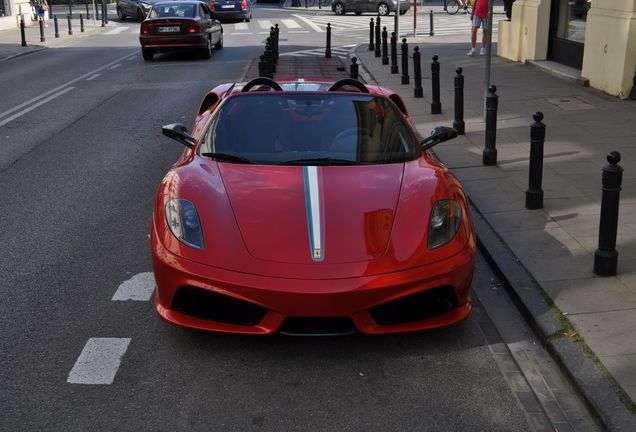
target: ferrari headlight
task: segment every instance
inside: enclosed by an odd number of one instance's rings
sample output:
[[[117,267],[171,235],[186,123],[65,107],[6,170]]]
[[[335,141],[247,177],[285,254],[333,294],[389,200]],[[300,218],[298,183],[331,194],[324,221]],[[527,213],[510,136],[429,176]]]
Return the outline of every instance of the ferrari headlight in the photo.
[[[165,210],[167,223],[174,236],[180,241],[189,246],[199,249],[204,249],[204,244],[203,237],[199,218],[195,207],[193,203],[184,199],[173,199],[166,204]]]
[[[441,200],[434,205],[430,217],[428,233],[428,249],[434,249],[443,246],[452,240],[456,234],[459,228],[461,220],[461,207],[456,201],[450,200]]]

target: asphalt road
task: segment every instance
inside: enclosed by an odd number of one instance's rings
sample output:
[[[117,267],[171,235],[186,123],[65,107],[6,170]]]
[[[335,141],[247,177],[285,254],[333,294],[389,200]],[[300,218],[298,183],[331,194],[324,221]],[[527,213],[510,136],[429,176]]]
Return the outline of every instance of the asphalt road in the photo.
[[[559,424],[562,430],[595,430],[572,391],[540,347],[486,264],[479,258],[474,284],[475,310],[461,325],[426,332],[378,337],[359,335],[332,338],[250,337],[204,333],[173,327],[158,320],[150,301],[112,301],[123,282],[151,270],[148,233],[154,190],[183,148],[160,135],[160,125],[180,121],[190,127],[201,97],[206,90],[220,83],[239,80],[252,59],[262,52],[263,34],[226,35],[225,48],[206,61],[179,55],[164,56],[149,64],[141,59],[135,34],[123,33],[86,37],[73,46],[37,53],[0,64],[0,246],[0,389],[0,430],[135,430],[283,430],[334,431],[495,430],[510,431],[547,430]],[[72,384],[69,376],[91,338],[118,338],[126,347],[111,384]],[[324,33],[297,33],[283,45],[286,52],[322,47]],[[270,7],[255,10],[264,19],[288,18],[290,13]],[[555,389],[560,391],[558,411],[545,396]],[[544,392],[536,390],[538,381],[548,384]]]

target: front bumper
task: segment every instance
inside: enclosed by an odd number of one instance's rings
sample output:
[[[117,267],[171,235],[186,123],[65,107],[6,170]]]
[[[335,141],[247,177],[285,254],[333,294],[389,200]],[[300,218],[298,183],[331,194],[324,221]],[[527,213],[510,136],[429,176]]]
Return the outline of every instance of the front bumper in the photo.
[[[162,319],[171,323],[197,329],[246,334],[268,334],[276,332],[289,320],[318,318],[335,319],[345,318],[351,321],[359,332],[373,334],[402,332],[435,328],[460,322],[467,317],[472,307],[469,290],[473,275],[475,246],[472,239],[460,253],[440,262],[400,272],[355,278],[316,280],[305,280],[267,277],[208,266],[179,257],[167,251],[159,241],[153,225],[151,237],[153,265],[157,287],[155,299],[156,310]],[[200,318],[175,309],[174,302],[176,293],[185,287],[212,293],[220,298],[229,298],[228,308],[232,308],[231,302],[252,306],[263,311],[262,319],[249,325],[243,325]],[[396,324],[381,325],[372,317],[380,315],[372,313],[391,301],[390,306],[409,303],[408,299],[441,289],[452,292],[454,299],[453,308],[425,319],[406,322],[399,317]],[[404,297],[406,301],[398,301]]]

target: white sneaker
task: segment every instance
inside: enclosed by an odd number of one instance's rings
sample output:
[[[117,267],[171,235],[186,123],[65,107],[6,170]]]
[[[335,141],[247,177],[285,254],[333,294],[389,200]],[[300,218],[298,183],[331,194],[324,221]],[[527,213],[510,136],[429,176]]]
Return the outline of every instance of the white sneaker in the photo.
[[[481,56],[485,55],[485,50],[486,49],[482,48],[481,47],[479,55]]]
[[[467,56],[474,56],[475,52],[475,48],[471,48],[469,52],[468,51]]]

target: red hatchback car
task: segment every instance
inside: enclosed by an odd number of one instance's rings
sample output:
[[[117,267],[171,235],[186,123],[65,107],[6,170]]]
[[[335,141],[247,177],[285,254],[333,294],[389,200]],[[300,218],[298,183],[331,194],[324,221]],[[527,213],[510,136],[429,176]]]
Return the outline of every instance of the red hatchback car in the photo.
[[[143,58],[148,61],[152,60],[155,53],[172,50],[196,50],[206,59],[211,57],[213,47],[219,50],[223,48],[223,31],[221,23],[214,18],[206,3],[195,1],[173,1],[171,2],[160,2],[153,5],[147,19],[142,22],[140,28],[140,40]]]
[[[413,125],[401,97],[390,90],[347,79],[333,83],[298,80],[278,83],[264,77],[245,83],[220,85],[208,93],[200,106],[192,136],[179,124],[164,126],[163,133],[188,147],[158,187],[151,228],[153,265],[157,286],[155,305],[160,317],[169,322],[193,328],[236,333],[267,334],[279,331],[288,334],[392,333],[440,327],[464,320],[472,308],[469,293],[474,268],[475,236],[465,193],[457,179],[427,150],[435,144],[456,137],[454,129],[437,127],[429,138],[422,139]]]

